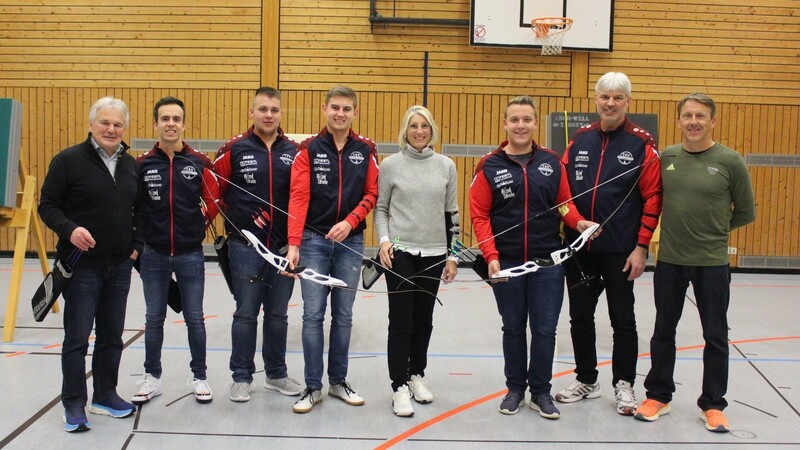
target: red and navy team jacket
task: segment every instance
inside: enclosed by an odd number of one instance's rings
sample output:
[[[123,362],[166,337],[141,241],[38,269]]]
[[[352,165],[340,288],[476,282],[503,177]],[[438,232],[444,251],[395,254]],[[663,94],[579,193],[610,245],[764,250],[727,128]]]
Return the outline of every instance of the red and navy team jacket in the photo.
[[[337,223],[346,220],[352,227],[351,236],[364,230],[366,216],[374,208],[377,198],[378,167],[376,147],[373,141],[350,130],[347,140],[340,152],[337,148],[332,135],[325,127],[320,133],[305,140],[300,145],[297,157],[292,169],[291,194],[289,209],[289,244],[300,246],[304,229],[324,235]]]
[[[219,178],[223,212],[226,217],[226,230],[234,236],[238,235],[236,229],[245,229],[262,238],[270,249],[279,250],[287,244],[287,218],[292,167],[297,151],[297,143],[284,135],[284,131],[279,128],[277,136],[270,149],[254,131],[252,125],[248,131],[229,140],[218,151],[214,166]],[[254,221],[254,215],[260,212],[266,212],[260,217],[268,222],[259,226]]]
[[[573,200],[579,212],[589,220],[602,224],[610,217],[609,221],[603,225],[603,232],[586,245],[586,250],[620,253],[630,253],[637,245],[647,248],[657,225],[662,206],[660,163],[655,142],[650,134],[626,118],[624,123],[614,131],[608,132],[601,131],[599,121],[584,126],[577,131],[563,156],[563,161],[567,168],[571,191],[576,195],[597,188]],[[576,237],[575,233],[567,232],[568,239]]]
[[[148,246],[160,253],[175,256],[202,249],[206,226],[216,213],[219,190],[210,159],[184,143],[183,148],[170,159],[168,155],[162,151],[157,142],[154,148],[137,158],[141,188],[141,209],[145,240]],[[208,209],[205,215],[201,206],[201,198]]]
[[[532,142],[533,155],[525,166],[510,158],[503,149],[507,144],[506,140],[497,149],[483,157],[478,163],[470,189],[470,209],[474,233],[486,262],[498,259],[518,265],[534,258],[548,258],[550,253],[563,247],[560,231],[561,220],[570,228],[575,228],[578,222],[583,219],[569,200],[571,196],[565,169],[557,154]],[[546,212],[549,208],[566,201],[562,207]]]

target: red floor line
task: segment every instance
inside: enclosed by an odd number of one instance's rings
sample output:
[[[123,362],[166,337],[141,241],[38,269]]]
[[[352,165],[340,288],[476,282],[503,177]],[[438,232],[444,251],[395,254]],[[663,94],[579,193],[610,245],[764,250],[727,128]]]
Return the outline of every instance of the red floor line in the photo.
[[[507,389],[505,389],[480,398],[455,408],[418,425],[388,440],[374,449],[379,450],[384,450],[390,448],[414,435],[455,415],[486,402],[502,396],[506,394]],[[800,336],[782,336],[778,337],[761,338],[733,341],[728,342],[731,345],[771,341],[792,340],[800,339]],[[696,349],[704,347],[704,344],[681,347],[675,350],[678,352]],[[554,379],[574,373],[572,369],[553,374]],[[613,362],[609,360],[597,364],[598,367],[609,365]],[[647,357],[651,353],[643,353],[638,355],[638,358]]]

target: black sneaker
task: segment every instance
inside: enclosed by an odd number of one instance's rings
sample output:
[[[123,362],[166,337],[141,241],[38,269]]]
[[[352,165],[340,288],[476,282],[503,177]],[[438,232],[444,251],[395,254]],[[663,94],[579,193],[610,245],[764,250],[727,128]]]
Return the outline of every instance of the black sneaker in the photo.
[[[552,396],[548,394],[542,394],[531,398],[530,409],[538,411],[540,416],[549,419],[558,419],[560,416],[560,412],[554,405]]]
[[[512,415],[516,414],[519,410],[519,406],[524,406],[525,402],[525,393],[516,391],[509,391],[503,399],[499,408],[500,413],[508,415]]]

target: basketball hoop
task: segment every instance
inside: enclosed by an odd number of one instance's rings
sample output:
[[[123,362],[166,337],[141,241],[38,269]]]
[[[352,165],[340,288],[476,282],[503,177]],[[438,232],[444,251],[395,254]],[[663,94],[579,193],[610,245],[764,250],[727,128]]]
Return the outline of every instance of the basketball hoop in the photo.
[[[536,18],[532,20],[532,29],[538,39],[542,40],[542,55],[560,55],[562,52],[562,45],[565,34],[571,27],[573,19],[562,17],[545,17],[541,18]]]

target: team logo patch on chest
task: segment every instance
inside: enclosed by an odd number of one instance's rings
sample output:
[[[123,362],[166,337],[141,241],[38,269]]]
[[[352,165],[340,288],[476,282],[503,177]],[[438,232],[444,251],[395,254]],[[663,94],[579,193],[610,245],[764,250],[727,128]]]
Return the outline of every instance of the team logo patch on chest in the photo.
[[[513,183],[513,175],[505,169],[501,170],[497,171],[497,175],[493,179],[496,187],[501,187]]]
[[[239,161],[239,167],[257,166],[258,162],[255,160],[254,155],[243,155],[241,161]]]
[[[632,163],[634,159],[632,154],[629,151],[625,151],[623,152],[617,156],[617,158],[620,164],[624,165],[628,165]]]
[[[503,199],[507,199],[515,197],[515,195],[512,190],[511,187],[506,187],[501,189],[501,194],[503,198]]]
[[[552,175],[553,171],[553,168],[551,167],[549,163],[541,163],[543,164],[539,165],[538,170],[541,174],[548,177]]]
[[[284,154],[280,156],[281,163],[282,162],[286,165],[292,166],[291,165],[293,164],[294,158],[292,155],[288,154]]]
[[[197,177],[198,173],[196,169],[192,166],[188,166],[183,169],[182,169],[181,173],[184,178],[188,180],[191,180]]]
[[[161,181],[161,177],[158,173],[158,169],[148,169],[144,177],[144,181],[146,182],[157,181]]]
[[[708,171],[709,175],[715,175],[719,173],[719,169],[715,167],[709,166],[707,168],[707,173]]]
[[[356,151],[351,154],[348,157],[351,163],[358,165],[362,163],[364,160],[363,154],[357,151]]]

